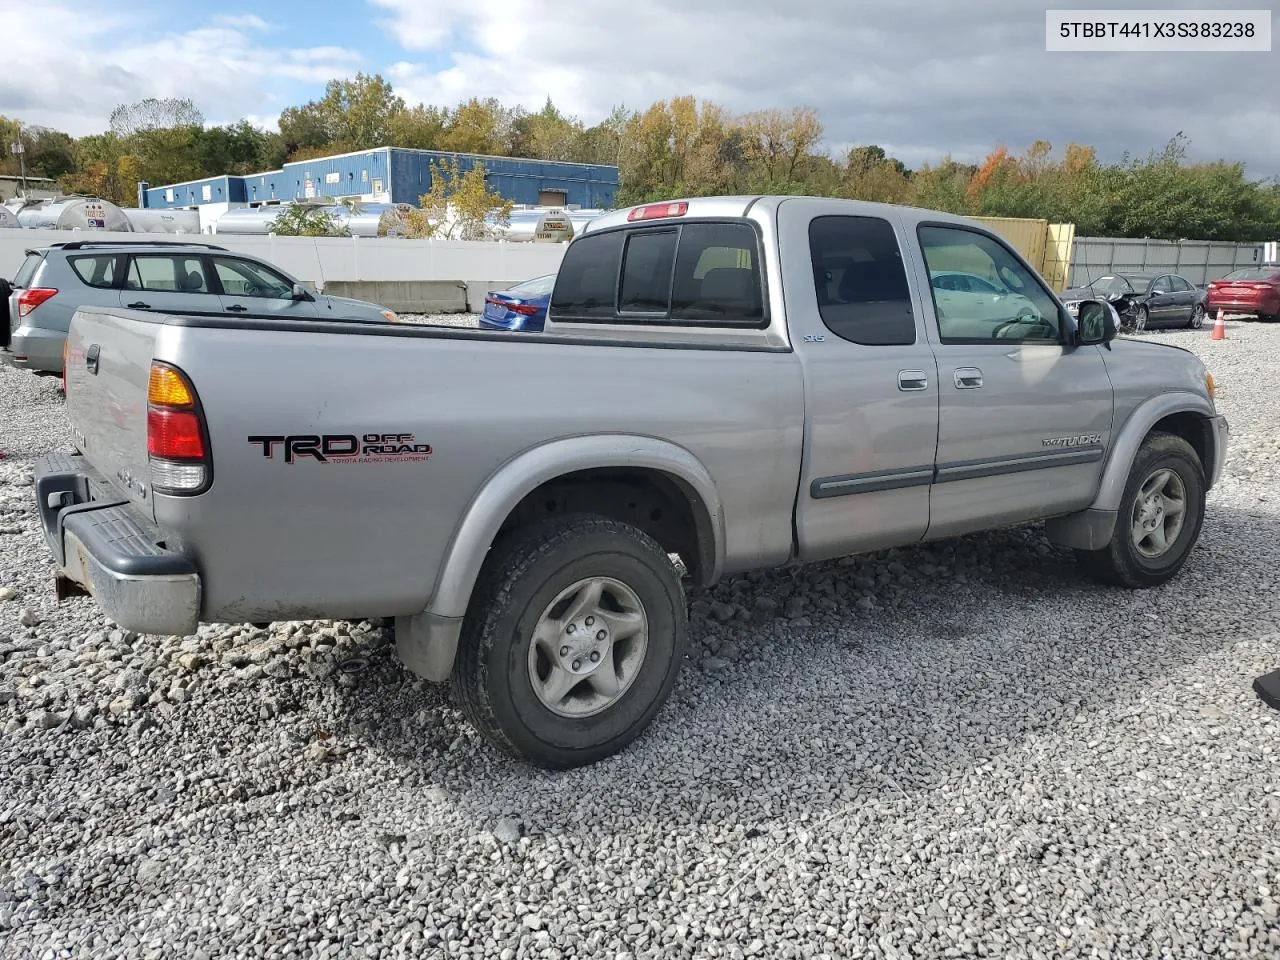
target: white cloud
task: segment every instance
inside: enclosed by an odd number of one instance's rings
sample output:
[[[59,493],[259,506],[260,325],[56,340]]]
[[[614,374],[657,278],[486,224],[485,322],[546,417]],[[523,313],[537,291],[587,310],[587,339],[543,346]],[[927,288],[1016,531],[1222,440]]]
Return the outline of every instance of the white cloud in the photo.
[[[892,143],[898,156],[913,165],[950,153],[958,159],[977,159],[998,143],[1018,150],[1038,138],[1091,143],[1107,158],[1157,148],[1181,129],[1191,138],[1193,156],[1247,160],[1254,176],[1280,174],[1280,127],[1250,119],[1274,66],[1274,55],[1046,54],[1044,9],[1018,0],[913,0],[809,0],[805,4],[760,0],[650,0],[643,4],[596,0],[564,4],[537,0],[368,0],[407,56],[387,71],[401,94],[411,101],[450,103],[467,96],[489,96],[535,109],[549,96],[563,109],[595,122],[618,102],[634,108],[684,93],[715,101],[734,111],[803,105],[818,108],[829,144]],[[1096,0],[1057,0],[1053,7],[1097,7]],[[1196,7],[1202,0],[1165,0],[1164,6]]]
[[[254,14],[244,14],[240,15],[222,14],[214,17],[211,22],[216,25],[233,28],[241,28],[264,32],[272,29],[266,21]]]
[[[40,43],[10,43],[0,78],[0,113],[79,135],[102,131],[114,106],[150,97],[189,97],[212,123],[230,122],[247,115],[272,115],[287,105],[309,98],[316,87],[332,78],[354,74],[363,60],[359,52],[338,46],[295,48],[267,46],[256,36],[271,26],[255,15],[219,17],[188,30],[139,38],[135,23],[104,6],[81,0],[71,2],[31,4],[6,11],[5,25],[10,37],[40,37]]]

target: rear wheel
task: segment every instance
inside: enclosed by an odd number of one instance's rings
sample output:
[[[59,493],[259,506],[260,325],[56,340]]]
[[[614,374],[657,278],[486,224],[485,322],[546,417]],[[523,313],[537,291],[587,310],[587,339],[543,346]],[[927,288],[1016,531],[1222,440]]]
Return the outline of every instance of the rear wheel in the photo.
[[[1181,437],[1155,432],[1146,439],[1136,455],[1119,508],[1111,543],[1100,550],[1075,552],[1084,573],[1101,582],[1134,588],[1153,587],[1167,582],[1180,571],[1199,535],[1204,515],[1205,483],[1203,468],[1193,448]]]
[[[1189,322],[1190,329],[1201,329],[1205,321],[1206,313],[1205,306],[1202,304],[1196,304]]]
[[[593,515],[554,519],[517,532],[492,550],[468,611],[452,678],[461,708],[474,726],[501,750],[546,768],[568,768],[590,763],[620,751],[646,728],[670,695],[687,647],[687,613],[680,577],[665,550],[644,532],[626,524]]]

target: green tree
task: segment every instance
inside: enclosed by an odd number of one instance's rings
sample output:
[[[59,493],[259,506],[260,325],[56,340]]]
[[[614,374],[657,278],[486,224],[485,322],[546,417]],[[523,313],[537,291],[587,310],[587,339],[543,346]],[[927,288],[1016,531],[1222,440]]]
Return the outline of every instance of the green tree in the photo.
[[[448,111],[437,107],[419,104],[413,107],[399,110],[391,115],[388,120],[387,143],[392,146],[431,150],[440,149],[448,120]]]
[[[331,237],[347,237],[351,235],[348,227],[339,224],[327,210],[302,204],[289,204],[271,221],[269,229],[271,233],[282,236]]]

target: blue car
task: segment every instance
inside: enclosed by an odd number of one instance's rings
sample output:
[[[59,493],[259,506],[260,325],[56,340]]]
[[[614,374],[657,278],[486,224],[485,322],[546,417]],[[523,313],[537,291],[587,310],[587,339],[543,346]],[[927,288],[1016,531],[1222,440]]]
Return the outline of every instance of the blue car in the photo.
[[[480,320],[481,328],[536,332],[543,330],[555,278],[554,274],[528,280],[501,291],[492,291],[486,295],[484,308]]]

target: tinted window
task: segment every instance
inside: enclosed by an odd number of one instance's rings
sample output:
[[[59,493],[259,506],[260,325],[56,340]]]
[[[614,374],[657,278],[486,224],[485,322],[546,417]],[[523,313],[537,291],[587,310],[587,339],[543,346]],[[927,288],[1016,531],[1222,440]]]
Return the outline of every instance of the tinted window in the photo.
[[[550,306],[552,313],[567,318],[610,318],[614,316],[615,298],[619,267],[625,234],[619,231],[584,236],[569,246],[562,261]]]
[[[763,299],[755,231],[746,223],[726,224],[695,224],[683,225],[680,230],[671,297],[671,315],[673,320],[704,320],[759,324],[764,322]]]
[[[1175,276],[1171,278],[1174,292],[1187,292],[1193,289],[1189,282],[1179,276]]]
[[[1167,294],[1171,292],[1170,277],[1159,277],[1152,286],[1152,292],[1156,294]]]
[[[11,284],[15,289],[26,288],[31,282],[37,269],[43,262],[45,254],[34,253],[28,255],[20,267]]]
[[[134,257],[125,280],[125,288],[155,291],[194,293],[210,293],[201,258],[147,255]]]
[[[976,277],[995,291],[978,293],[932,290],[940,335],[943,342],[1057,341],[1059,337],[1059,316],[1057,304],[1034,275],[1002,244],[990,236],[962,228],[921,226],[918,233],[927,268],[930,272],[960,271]]]
[[[224,293],[230,295],[258,298],[287,300],[292,298],[292,284],[277,274],[257,264],[232,258],[216,257],[213,263]]]
[[[829,331],[846,340],[865,345],[902,345],[915,343],[916,335],[905,271],[896,237],[888,221],[873,217],[826,216],[813,219],[809,229],[811,259],[820,314]],[[937,278],[947,287],[953,289],[959,284],[955,275]]]
[[[620,312],[647,312],[667,314],[670,306],[672,264],[675,258],[677,235],[676,230],[636,232],[628,236],[623,261],[621,290],[618,308]]]
[[[76,257],[70,259],[70,263],[77,276],[85,283],[90,286],[100,288],[109,288],[114,285],[117,275],[117,269],[120,258],[116,255],[110,254],[87,257]]]

